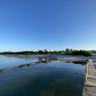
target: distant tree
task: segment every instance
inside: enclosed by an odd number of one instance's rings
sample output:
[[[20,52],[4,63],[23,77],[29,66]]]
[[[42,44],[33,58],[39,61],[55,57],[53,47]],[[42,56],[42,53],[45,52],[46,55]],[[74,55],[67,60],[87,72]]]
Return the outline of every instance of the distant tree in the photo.
[[[48,52],[45,48],[44,52]]]
[[[71,52],[74,50],[70,49]]]
[[[41,50],[38,51],[40,55],[41,54],[44,52]]]
[[[29,51],[28,50],[27,55],[30,55],[32,53]]]
[[[64,51],[69,52],[69,48],[68,48]]]
[[[72,55],[78,55],[91,56],[92,55],[90,51],[82,50],[74,50],[73,52],[72,50]]]

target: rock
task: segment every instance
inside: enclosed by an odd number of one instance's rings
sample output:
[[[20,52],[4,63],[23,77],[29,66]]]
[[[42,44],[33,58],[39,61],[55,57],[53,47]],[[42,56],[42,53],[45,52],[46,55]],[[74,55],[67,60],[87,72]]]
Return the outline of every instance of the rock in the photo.
[[[23,65],[19,65],[18,68],[21,68],[25,66],[25,64],[21,64]]]
[[[31,64],[27,64],[27,66],[31,66]]]
[[[0,73],[4,71],[0,69]]]

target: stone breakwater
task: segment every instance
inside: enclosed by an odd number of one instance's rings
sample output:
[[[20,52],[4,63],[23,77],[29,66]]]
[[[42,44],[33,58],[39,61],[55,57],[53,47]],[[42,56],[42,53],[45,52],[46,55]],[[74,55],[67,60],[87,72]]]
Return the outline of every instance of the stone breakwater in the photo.
[[[17,66],[13,66],[7,67],[3,69],[0,69],[0,73],[12,70],[16,70],[22,68],[28,68],[32,66],[35,66],[42,63],[48,63],[54,61],[73,61],[73,63],[80,63],[80,64],[88,62],[85,60],[87,59],[71,59],[73,58],[69,59],[68,58],[64,59],[66,58],[61,59],[57,58],[59,59],[55,58],[48,59],[50,58],[44,59],[46,58],[40,58],[38,62],[33,63],[23,64]]]
[[[38,62],[33,63],[23,64],[17,66],[13,66],[7,67],[3,69],[0,69],[0,73],[12,70],[16,70],[22,68],[27,68],[33,66],[35,66],[41,63],[46,63],[58,60],[56,58],[48,59],[50,58],[44,59],[45,58],[41,59],[41,57]]]
[[[88,60],[89,59],[81,58],[57,58],[57,60],[62,61],[68,61],[81,62],[82,63],[83,62],[87,62]]]
[[[85,78],[83,91],[82,96],[96,96],[96,66],[94,62],[95,60],[96,62],[96,60],[89,59],[86,65],[86,73],[84,75]]]
[[[73,58],[73,57],[72,58],[56,57],[56,56],[53,57],[53,56],[49,56],[49,55],[47,55],[45,56],[45,55],[39,55],[39,58],[38,55],[35,55],[36,57],[38,57],[38,62],[34,62],[34,63],[22,64],[17,66],[10,66],[10,67],[7,67],[3,69],[0,69],[0,73],[2,73],[2,72],[10,71],[10,70],[16,70],[21,68],[28,68],[32,66],[35,66],[42,63],[48,63],[48,62],[52,62],[52,61],[70,61],[74,63],[78,63],[78,64],[80,63],[81,65],[83,63],[85,64],[87,62],[88,59],[85,58]],[[21,55],[20,57],[19,55],[15,55],[15,57],[17,56],[18,57],[19,56],[19,58],[23,58],[25,56],[26,57],[26,55]],[[13,57],[14,55],[11,55],[11,56],[9,55],[8,56]],[[28,58],[30,55],[27,56]],[[34,55],[31,56],[34,57]],[[22,57],[23,56],[23,57]],[[55,58],[54,57],[55,57]]]

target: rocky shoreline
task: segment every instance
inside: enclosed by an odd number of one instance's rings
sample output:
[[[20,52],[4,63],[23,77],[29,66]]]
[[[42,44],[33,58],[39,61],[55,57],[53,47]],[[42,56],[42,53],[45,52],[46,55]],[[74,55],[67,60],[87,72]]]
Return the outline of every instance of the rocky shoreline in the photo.
[[[17,66],[13,66],[7,67],[3,69],[0,69],[0,73],[7,71],[20,69],[21,68],[26,68],[37,65],[41,63],[46,63],[54,61],[70,61],[74,63],[80,64],[84,64],[87,63],[88,59],[89,58],[85,57],[79,56],[81,57],[77,56],[79,57],[73,56],[63,56],[59,55],[61,56],[57,55],[7,55],[5,56],[13,57],[22,58],[26,57],[26,58],[30,57],[34,58],[38,58],[38,62],[33,63],[23,64]]]

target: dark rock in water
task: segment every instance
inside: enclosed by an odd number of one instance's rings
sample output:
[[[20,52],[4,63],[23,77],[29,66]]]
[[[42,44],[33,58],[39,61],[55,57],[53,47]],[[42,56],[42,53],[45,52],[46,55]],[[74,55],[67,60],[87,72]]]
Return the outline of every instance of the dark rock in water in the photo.
[[[21,64],[23,65],[19,65],[18,68],[21,68],[25,66],[25,64]]]
[[[42,62],[36,62],[38,64]]]
[[[43,63],[48,63],[49,61],[50,60],[47,60],[43,61]]]
[[[0,69],[0,73],[4,71]]]
[[[88,60],[80,60],[76,61],[73,61],[73,63],[78,64],[86,64]]]
[[[43,63],[45,63],[45,61],[40,61]]]
[[[45,61],[38,62],[41,63],[48,63],[48,60],[43,60]]]
[[[31,66],[31,64],[27,64],[27,66]]]
[[[39,58],[39,61],[35,63],[46,63],[50,62],[55,61],[58,59],[56,58]]]

